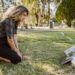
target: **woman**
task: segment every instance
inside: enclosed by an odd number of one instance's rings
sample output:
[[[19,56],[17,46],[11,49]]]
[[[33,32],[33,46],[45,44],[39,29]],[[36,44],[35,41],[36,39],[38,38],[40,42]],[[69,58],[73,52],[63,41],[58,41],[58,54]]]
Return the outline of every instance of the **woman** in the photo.
[[[10,62],[14,64],[15,64],[19,63],[22,59],[22,54],[19,49],[18,46],[16,37],[17,29],[17,28],[21,21],[22,23],[28,15],[28,13],[29,13],[27,8],[21,5],[19,6],[14,6],[8,9],[6,13],[5,13],[2,21],[0,25],[0,60],[7,61],[5,62]]]

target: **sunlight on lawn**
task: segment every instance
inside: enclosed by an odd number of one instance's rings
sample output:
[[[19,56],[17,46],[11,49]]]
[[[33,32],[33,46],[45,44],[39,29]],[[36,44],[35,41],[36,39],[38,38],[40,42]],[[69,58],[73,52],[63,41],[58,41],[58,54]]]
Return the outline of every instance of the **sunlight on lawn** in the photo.
[[[53,42],[53,45],[56,46],[65,47],[70,45],[67,43],[55,42]]]
[[[18,33],[18,36],[23,37],[24,37],[26,36],[22,33]]]
[[[53,73],[53,72],[55,69],[55,68],[48,64],[36,63],[31,64],[33,65],[33,67],[40,69],[38,70],[43,70],[44,72]]]
[[[0,75],[4,75],[1,69],[0,70]]]

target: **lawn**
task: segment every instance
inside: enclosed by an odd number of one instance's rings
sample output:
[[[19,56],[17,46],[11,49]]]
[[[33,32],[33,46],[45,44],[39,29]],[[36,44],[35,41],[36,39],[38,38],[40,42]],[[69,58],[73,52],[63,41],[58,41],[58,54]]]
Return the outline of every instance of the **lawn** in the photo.
[[[22,52],[26,54],[26,56],[27,56],[31,59],[27,60],[24,60],[20,63],[16,65],[6,63],[2,62],[0,62],[0,75],[75,75],[75,68],[71,66],[71,64],[62,65],[61,63],[62,61],[65,57],[64,52],[64,50],[70,47],[75,44],[75,31],[64,31],[62,32],[19,32],[18,35],[19,48],[20,48]]]

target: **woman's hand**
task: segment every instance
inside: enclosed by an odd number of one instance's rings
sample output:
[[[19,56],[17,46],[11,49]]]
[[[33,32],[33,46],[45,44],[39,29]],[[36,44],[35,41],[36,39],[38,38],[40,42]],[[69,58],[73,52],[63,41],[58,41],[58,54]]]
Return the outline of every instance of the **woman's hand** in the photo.
[[[17,53],[21,58],[22,60],[22,55],[20,51],[17,52]]]

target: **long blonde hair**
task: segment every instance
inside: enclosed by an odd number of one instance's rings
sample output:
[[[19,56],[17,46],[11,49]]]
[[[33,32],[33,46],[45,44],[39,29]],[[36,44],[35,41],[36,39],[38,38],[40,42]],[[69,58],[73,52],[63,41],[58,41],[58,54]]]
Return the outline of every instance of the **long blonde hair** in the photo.
[[[18,16],[24,12],[26,12],[28,16],[29,12],[28,9],[22,5],[18,5],[20,6],[13,6],[9,8],[8,9],[4,14],[3,17],[3,19],[10,18],[15,18],[13,19],[18,18]]]

